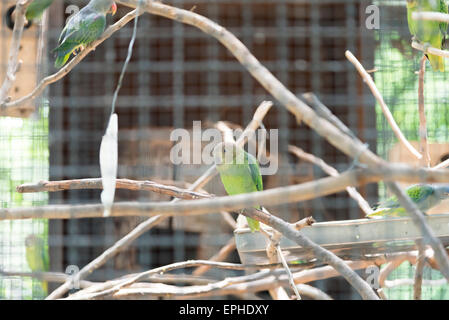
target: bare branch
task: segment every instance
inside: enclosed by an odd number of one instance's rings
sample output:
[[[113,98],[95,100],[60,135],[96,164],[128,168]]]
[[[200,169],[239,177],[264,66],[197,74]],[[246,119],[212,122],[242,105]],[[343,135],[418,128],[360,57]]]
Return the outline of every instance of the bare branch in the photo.
[[[214,197],[210,194],[202,193],[179,188],[175,186],[170,186],[147,180],[145,181],[140,181],[125,179],[117,179],[116,184],[116,189],[123,189],[139,191],[149,191],[178,198],[187,199],[197,199]],[[85,179],[80,179],[56,181],[41,181],[35,184],[24,184],[17,187],[16,191],[20,193],[47,192],[56,192],[66,190],[95,189],[102,189],[102,182],[101,178],[89,178]]]
[[[419,135],[420,139],[419,146],[419,151],[423,156],[421,159],[421,163],[423,166],[430,167],[431,162],[428,142],[427,135],[427,123],[425,111],[424,94],[424,81],[425,69],[427,57],[424,54],[420,62],[420,68],[418,80],[418,95],[419,117]]]
[[[299,158],[305,160],[314,164],[322,169],[326,173],[331,176],[337,177],[341,174],[334,168],[329,165],[321,159],[311,154],[307,153],[301,149],[295,146],[289,145],[288,150]],[[373,212],[369,204],[357,190],[353,187],[346,187],[346,190],[350,197],[354,199],[365,214],[367,215]]]
[[[398,139],[410,153],[414,155],[417,159],[421,159],[422,155],[413,147],[405,137],[396,122],[388,107],[384,101],[382,96],[375,84],[372,78],[357,59],[348,49],[345,53],[346,57],[355,67],[360,74],[366,84],[367,84],[376,100],[377,100],[383,112],[385,117],[390,125],[394,133]]]
[[[235,238],[233,236],[214,256],[209,259],[209,261],[216,261],[214,262],[224,261],[236,248]],[[203,265],[194,270],[192,274],[195,276],[198,276],[202,275],[210,269],[212,267],[209,265]]]
[[[405,165],[393,164],[379,170],[365,169],[358,169],[345,172],[336,177],[328,177],[300,184],[280,187],[248,194],[243,194],[205,199],[175,202],[119,202],[114,204],[111,211],[111,216],[149,216],[162,215],[166,217],[171,216],[177,216],[196,215],[222,211],[233,211],[245,208],[249,208],[260,205],[268,205],[272,206],[303,201],[340,192],[349,186],[357,186],[381,180],[388,181],[420,182],[424,181],[439,182],[449,182],[449,170],[415,169]],[[67,219],[103,217],[103,208],[101,204],[87,204],[85,205],[51,205],[26,208],[10,208],[0,209],[0,220],[11,220],[36,218],[51,219]],[[265,215],[261,211],[254,209],[247,209],[247,214],[253,214],[256,220],[263,221]]]
[[[423,11],[419,12],[413,12],[411,17],[415,20],[429,20],[433,21],[448,22],[449,24],[449,14],[446,14],[438,12],[430,12]]]
[[[421,241],[417,241],[418,243],[418,257],[415,268],[414,283],[413,289],[414,295],[414,300],[421,300],[422,288],[423,276],[423,272],[426,260],[425,247],[419,242]]]
[[[441,50],[434,47],[423,45],[415,41],[412,42],[412,47],[425,53],[428,53],[433,55],[440,56],[445,58],[449,58],[449,51],[445,50]]]

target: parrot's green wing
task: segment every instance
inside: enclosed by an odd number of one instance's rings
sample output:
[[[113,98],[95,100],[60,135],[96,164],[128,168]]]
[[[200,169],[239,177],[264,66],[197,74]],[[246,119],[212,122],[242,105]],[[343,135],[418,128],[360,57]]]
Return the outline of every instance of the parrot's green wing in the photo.
[[[448,6],[445,0],[440,0],[439,7],[439,12],[443,13],[448,14]],[[440,29],[445,38],[447,34],[447,30],[448,24],[445,22],[440,22]]]
[[[248,165],[252,179],[258,191],[262,191],[263,189],[263,181],[260,173],[260,169],[257,161],[255,157],[248,153],[246,153],[247,157]]]
[[[81,12],[71,18],[62,32],[59,41],[59,46],[53,51],[57,53],[57,58],[55,62],[55,67],[60,68],[67,62],[73,52],[82,46],[86,46],[95,40],[99,38],[104,31],[106,26],[106,19],[105,15],[96,12],[92,10],[86,10],[85,12]]]
[[[256,158],[250,154],[248,153],[244,153],[247,158],[247,160],[248,166],[252,180],[254,183],[258,191],[262,191],[263,189],[263,183],[258,163]],[[247,218],[247,221],[251,231],[255,231],[259,230],[260,226],[260,222],[251,218]]]

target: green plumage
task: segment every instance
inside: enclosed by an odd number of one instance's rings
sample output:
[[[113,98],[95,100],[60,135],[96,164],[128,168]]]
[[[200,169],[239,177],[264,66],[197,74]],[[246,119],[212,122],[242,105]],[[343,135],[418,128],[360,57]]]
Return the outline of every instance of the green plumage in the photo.
[[[47,250],[45,244],[44,239],[38,236],[33,235],[29,235],[25,240],[26,250],[26,258],[28,265],[32,272],[44,272],[49,270],[49,259]],[[42,282],[42,287],[45,293],[47,293],[48,287],[46,282]]]
[[[258,163],[255,157],[245,151],[241,148],[231,143],[219,143],[214,149],[214,157],[221,180],[227,193],[231,195],[261,191],[263,190],[263,184]],[[251,218],[247,218],[248,224],[252,232],[259,230],[259,222]],[[262,208],[260,206],[256,206],[257,210]]]
[[[444,0],[407,0],[407,17],[410,33],[422,44],[428,44],[438,49],[442,49],[443,44],[447,33],[447,23],[435,21],[417,20],[412,19],[412,12],[428,11],[448,13],[448,6]],[[443,57],[427,54],[427,56],[433,69],[434,70],[443,72],[445,69]]]
[[[421,211],[425,212],[437,205],[443,200],[447,198],[449,193],[449,186],[437,186],[425,184],[419,184],[411,186],[406,189],[406,193]],[[372,214],[368,215],[368,217],[384,216],[393,217],[399,217],[408,216],[406,211],[399,203],[396,196],[392,196],[379,204]]]
[[[26,13],[26,19],[30,21],[39,20],[42,16],[44,11],[52,4],[53,0],[34,0],[28,7]]]
[[[100,37],[104,31],[106,26],[106,16],[114,2],[111,0],[91,0],[88,5],[81,10],[69,20],[62,32],[59,39],[59,46],[54,49],[56,56],[55,67],[60,68],[65,65],[71,55],[80,49],[82,49]]]

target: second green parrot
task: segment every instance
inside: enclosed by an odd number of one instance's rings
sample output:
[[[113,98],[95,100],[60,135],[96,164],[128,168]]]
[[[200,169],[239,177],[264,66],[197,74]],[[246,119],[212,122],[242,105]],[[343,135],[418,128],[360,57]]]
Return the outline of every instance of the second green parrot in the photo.
[[[116,14],[117,6],[113,0],[91,0],[87,5],[76,14],[69,19],[60,36],[58,47],[53,50],[56,54],[55,68],[60,68],[65,65],[71,55],[79,50],[84,48],[101,36],[105,29],[106,25],[106,15],[109,13]]]
[[[39,20],[42,16],[44,11],[51,5],[54,0],[34,0],[28,7],[26,13],[26,19],[29,21]]]
[[[245,193],[255,192],[263,190],[263,184],[258,163],[255,157],[233,143],[226,142],[217,144],[213,151],[214,160],[222,182],[226,191],[229,195],[233,195]],[[256,231],[260,229],[259,221],[247,217],[248,226],[250,227],[251,231]],[[255,209],[261,209],[261,206],[256,206]]]
[[[416,184],[411,186],[406,189],[406,193],[421,211],[425,212],[437,205],[443,200],[449,198],[449,185]],[[406,211],[400,204],[396,196],[392,196],[379,204],[372,214],[367,215],[367,217],[381,217],[385,216],[388,217],[403,217],[408,216]]]
[[[28,236],[25,240],[26,252],[26,258],[28,265],[32,272],[44,272],[49,270],[49,259],[44,240],[43,238],[32,234]],[[47,282],[43,282],[42,287],[45,294],[47,293],[48,287]]]
[[[411,34],[423,45],[429,45],[441,50],[447,33],[447,23],[435,21],[421,20],[416,20],[412,19],[412,12],[428,11],[448,13],[448,7],[445,0],[407,0],[407,14],[408,26]],[[445,68],[444,63],[444,58],[442,57],[430,54],[425,54],[429,60],[433,70],[444,72]]]

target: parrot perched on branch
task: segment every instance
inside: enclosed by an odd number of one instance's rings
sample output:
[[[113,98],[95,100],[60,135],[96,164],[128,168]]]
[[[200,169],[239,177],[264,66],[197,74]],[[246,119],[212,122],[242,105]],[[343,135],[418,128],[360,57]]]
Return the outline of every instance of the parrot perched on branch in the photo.
[[[26,13],[26,19],[29,21],[39,20],[42,16],[44,11],[52,4],[53,0],[34,0],[28,7]]]
[[[77,54],[78,50],[82,50],[91,43],[101,36],[105,29],[106,25],[106,17],[107,13],[116,14],[117,6],[113,0],[91,0],[87,5],[76,14],[69,19],[60,36],[59,41],[59,46],[52,51],[56,53],[55,67],[59,68],[63,67],[73,53]]]
[[[447,34],[447,23],[435,21],[421,20],[416,20],[412,19],[412,12],[428,11],[448,13],[448,7],[445,0],[407,0],[407,15],[408,25],[410,32],[415,38],[417,40],[424,45],[429,45],[441,50]],[[433,70],[444,72],[445,67],[444,64],[444,58],[436,55],[426,54],[426,55],[429,60]]]
[[[44,272],[49,270],[49,260],[48,253],[45,247],[44,239],[38,236],[34,235],[30,235],[25,239],[26,253],[26,258],[28,265],[32,272]],[[47,282],[42,282],[42,288],[45,294],[48,292],[48,287]]]
[[[407,194],[418,207],[424,213],[433,207],[437,205],[443,200],[449,198],[449,185],[439,185],[419,184],[410,186],[406,190]],[[379,204],[372,214],[367,215],[368,218],[385,216],[390,217],[401,217],[408,216],[406,211],[399,203],[396,196],[392,196]]]
[[[231,195],[254,192],[263,190],[263,184],[258,163],[255,157],[233,143],[226,142],[217,144],[213,151],[214,160],[222,182],[227,193]],[[252,232],[259,230],[259,222],[251,218],[247,218],[248,225]],[[261,210],[261,206],[255,206],[255,208]]]

